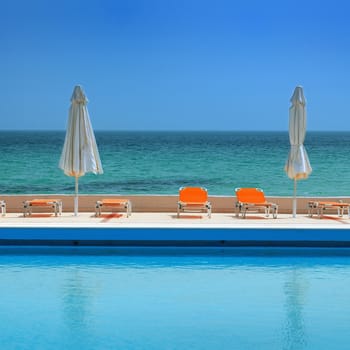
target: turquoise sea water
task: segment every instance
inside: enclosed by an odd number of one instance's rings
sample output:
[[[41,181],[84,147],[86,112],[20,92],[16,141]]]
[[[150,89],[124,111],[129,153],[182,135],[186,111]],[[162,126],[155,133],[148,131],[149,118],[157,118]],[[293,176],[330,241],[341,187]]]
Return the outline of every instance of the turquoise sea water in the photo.
[[[1,287],[0,311],[1,333],[1,350],[26,349],[64,349],[68,350],[83,349],[150,349],[154,350],[175,349],[211,350],[216,349],[275,350],[349,350],[350,335],[349,331],[350,317],[349,289],[350,275],[349,251],[275,249],[241,249],[190,253],[179,250],[168,253],[164,251],[131,251],[109,248],[102,250],[87,250],[70,248],[65,252],[60,250],[18,251],[1,248],[0,257]]]
[[[285,175],[284,168],[289,149],[289,138],[286,132],[105,132],[95,132],[105,173],[101,175],[88,174],[80,179],[80,193],[89,194],[109,193],[114,194],[177,194],[180,186],[205,186],[212,195],[233,195],[235,187],[262,187],[267,195],[280,196],[289,196],[293,194],[293,182]],[[74,192],[74,179],[68,177],[57,167],[64,140],[65,132],[27,132],[17,131],[9,132],[1,131],[0,136],[0,194],[68,194]],[[308,132],[305,143],[313,170],[309,179],[298,182],[298,195],[303,196],[350,196],[350,168],[349,164],[350,132]]]

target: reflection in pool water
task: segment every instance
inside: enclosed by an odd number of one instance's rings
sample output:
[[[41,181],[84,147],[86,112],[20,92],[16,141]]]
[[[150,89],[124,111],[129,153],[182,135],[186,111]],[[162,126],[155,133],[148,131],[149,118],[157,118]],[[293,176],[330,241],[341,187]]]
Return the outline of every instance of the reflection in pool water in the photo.
[[[347,299],[350,283],[350,254],[349,250],[257,249],[167,250],[89,249],[75,248],[43,250],[26,250],[5,248],[0,251],[1,292],[0,311],[2,349],[246,349],[347,349],[349,344],[350,304]]]

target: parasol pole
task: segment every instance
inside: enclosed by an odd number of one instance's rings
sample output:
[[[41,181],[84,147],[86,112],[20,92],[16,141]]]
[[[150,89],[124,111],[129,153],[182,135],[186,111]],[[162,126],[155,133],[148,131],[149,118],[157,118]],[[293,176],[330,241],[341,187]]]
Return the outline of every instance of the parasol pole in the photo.
[[[74,216],[77,216],[78,214],[78,176],[76,176],[75,179],[75,189],[74,206]]]
[[[296,195],[297,187],[297,181],[295,177],[294,179],[294,191],[293,206],[293,210],[292,208],[293,214],[293,218],[296,218],[297,204],[297,199]]]

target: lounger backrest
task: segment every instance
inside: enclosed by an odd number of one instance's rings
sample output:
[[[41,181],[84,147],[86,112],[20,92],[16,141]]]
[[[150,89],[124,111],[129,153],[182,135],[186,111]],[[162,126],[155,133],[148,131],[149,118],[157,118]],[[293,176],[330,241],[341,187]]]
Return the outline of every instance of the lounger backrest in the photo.
[[[183,187],[179,189],[179,200],[182,202],[194,202],[203,203],[207,201],[208,199],[208,194],[206,189],[201,187]]]
[[[239,202],[248,203],[262,203],[266,202],[266,201],[263,190],[258,188],[238,188],[234,191],[236,192],[237,199]]]

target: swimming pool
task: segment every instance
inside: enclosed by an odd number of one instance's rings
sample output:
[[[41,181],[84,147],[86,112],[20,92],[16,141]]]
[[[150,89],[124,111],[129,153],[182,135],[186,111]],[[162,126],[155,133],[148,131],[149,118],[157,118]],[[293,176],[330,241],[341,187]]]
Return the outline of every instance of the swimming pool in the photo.
[[[350,284],[350,249],[268,248],[125,248],[67,247],[63,248],[17,247],[1,247],[0,252],[1,294],[0,302],[1,350],[16,349],[190,349],[348,349],[350,340],[349,326],[350,320],[349,288]]]

